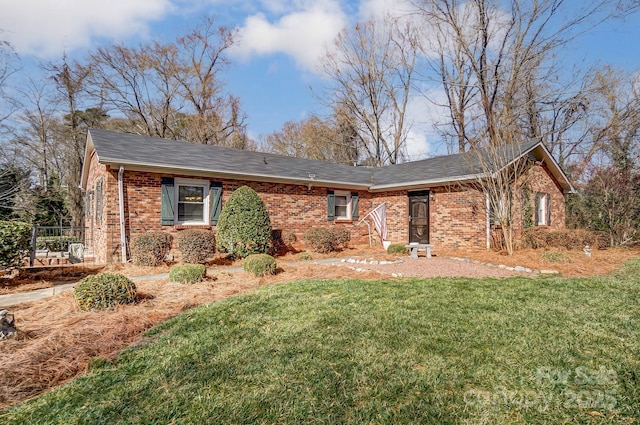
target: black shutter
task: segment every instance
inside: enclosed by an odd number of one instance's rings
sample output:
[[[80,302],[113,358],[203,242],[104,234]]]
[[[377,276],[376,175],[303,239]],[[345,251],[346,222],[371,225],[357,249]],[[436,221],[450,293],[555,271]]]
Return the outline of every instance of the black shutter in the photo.
[[[173,225],[174,223],[175,212],[174,205],[175,201],[174,178],[166,177],[161,177],[161,225]]]
[[[335,218],[335,198],[334,191],[328,189],[327,194],[327,220],[332,222]]]
[[[359,205],[358,207],[359,201],[359,197],[358,192],[352,192],[351,195],[351,216],[352,220],[358,220],[359,212]]]
[[[209,205],[210,221],[210,225],[217,225],[221,211],[222,205],[222,182],[210,182],[209,197]]]
[[[537,227],[540,223],[539,211],[541,194],[537,192],[535,194],[534,217],[534,223]]]

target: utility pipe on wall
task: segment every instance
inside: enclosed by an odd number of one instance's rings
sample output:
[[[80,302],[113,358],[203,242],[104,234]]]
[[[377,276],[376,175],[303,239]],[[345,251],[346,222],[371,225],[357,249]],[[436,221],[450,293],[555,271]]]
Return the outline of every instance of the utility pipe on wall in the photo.
[[[486,200],[486,249],[489,250],[491,249],[491,210],[489,193],[488,192],[484,195],[486,196],[485,202]]]
[[[127,247],[125,225],[124,197],[123,176],[124,170],[124,166],[120,166],[118,173],[118,184],[119,206],[120,232],[121,257],[123,263],[127,263]]]

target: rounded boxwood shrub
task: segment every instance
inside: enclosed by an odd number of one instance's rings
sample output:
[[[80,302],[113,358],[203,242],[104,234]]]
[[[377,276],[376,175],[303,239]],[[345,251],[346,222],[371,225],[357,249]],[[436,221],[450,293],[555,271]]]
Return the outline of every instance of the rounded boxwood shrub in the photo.
[[[116,273],[99,273],[99,274],[86,277],[74,287],[74,297],[78,305],[81,310],[87,310],[108,308],[121,304],[130,304],[136,301],[136,285],[124,275]]]
[[[178,245],[178,249],[181,253],[183,263],[196,264],[201,264],[206,262],[215,252],[215,237],[212,231],[201,229],[187,229],[179,233],[177,237]]]
[[[248,256],[244,259],[243,266],[244,270],[253,274],[259,277],[266,275],[273,275],[276,273],[277,265],[276,260],[272,256],[265,254],[253,254]]]
[[[171,249],[172,236],[168,233],[162,232],[149,232],[135,236],[132,241],[131,246],[131,252],[134,263],[143,266],[157,266],[161,264]]]
[[[0,268],[6,268],[20,265],[22,259],[29,255],[29,247],[31,239],[32,226],[28,223],[13,221],[0,221]]]
[[[348,230],[340,228],[316,227],[310,227],[304,234],[303,238],[306,244],[313,252],[324,253],[334,252],[344,248],[350,239],[350,233]]]
[[[251,254],[267,254],[271,247],[271,226],[269,216],[264,203],[256,192],[247,186],[242,186],[233,192],[222,209],[217,227],[217,246],[219,250],[228,253],[231,257],[244,258]]]
[[[206,269],[204,265],[198,264],[186,264],[172,267],[169,273],[169,279],[171,282],[188,283],[196,283],[201,282],[204,278],[206,274]]]
[[[405,246],[404,244],[391,244],[387,249],[387,253],[392,254],[406,254],[408,250]]]
[[[298,259],[302,261],[304,261],[311,260],[312,258],[311,254],[310,254],[307,252],[302,252],[298,254]]]

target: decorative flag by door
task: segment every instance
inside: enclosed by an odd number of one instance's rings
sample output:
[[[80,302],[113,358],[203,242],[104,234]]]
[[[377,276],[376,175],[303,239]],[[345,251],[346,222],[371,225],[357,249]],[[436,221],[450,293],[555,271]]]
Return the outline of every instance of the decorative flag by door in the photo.
[[[383,203],[370,212],[369,215],[371,215],[375,227],[380,236],[382,241],[387,240],[386,212],[386,205],[387,204]]]

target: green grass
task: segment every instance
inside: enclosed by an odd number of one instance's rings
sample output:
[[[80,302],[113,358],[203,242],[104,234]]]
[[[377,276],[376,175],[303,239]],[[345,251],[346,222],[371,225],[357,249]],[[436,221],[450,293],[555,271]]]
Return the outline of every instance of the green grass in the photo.
[[[264,287],[255,294],[235,297],[190,311],[151,330],[148,342],[126,350],[113,363],[99,361],[91,372],[58,389],[0,414],[0,424],[92,424],[96,423],[183,424],[414,423],[418,424],[577,423],[631,423],[640,413],[640,259],[636,259],[611,277],[583,279],[446,279],[387,281],[342,281],[308,280]]]

